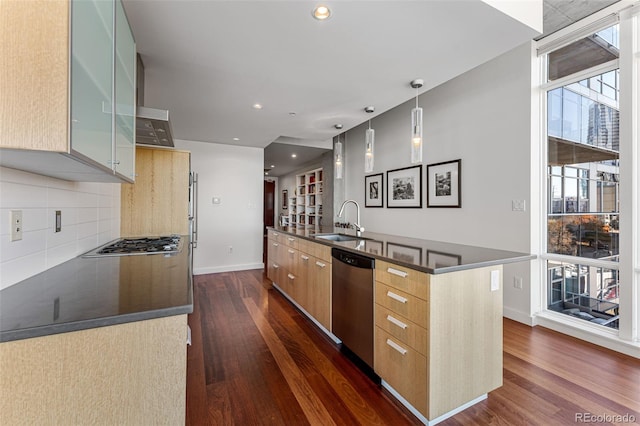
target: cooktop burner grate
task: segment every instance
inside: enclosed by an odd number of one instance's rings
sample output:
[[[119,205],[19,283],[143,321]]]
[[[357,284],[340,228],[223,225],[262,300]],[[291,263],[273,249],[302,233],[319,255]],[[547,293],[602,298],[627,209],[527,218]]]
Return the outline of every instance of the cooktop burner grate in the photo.
[[[172,235],[170,236],[131,238],[124,238],[111,243],[85,254],[84,257],[128,255],[137,254],[157,254],[161,253],[168,254],[179,252],[181,248],[181,237],[178,235]]]

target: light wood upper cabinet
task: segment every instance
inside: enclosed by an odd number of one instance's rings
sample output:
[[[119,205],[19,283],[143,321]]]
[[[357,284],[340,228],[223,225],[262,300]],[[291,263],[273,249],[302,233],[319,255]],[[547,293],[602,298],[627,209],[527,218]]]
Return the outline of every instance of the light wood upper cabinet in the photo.
[[[136,168],[138,176],[135,184],[123,184],[121,190],[121,236],[125,237],[176,234],[185,235],[189,234],[189,189],[190,153],[185,151],[140,147],[136,148]]]
[[[18,1],[0,0],[0,94],[0,165],[63,179],[81,181],[113,182],[134,181],[135,105],[135,43],[120,0],[105,1],[47,0]]]

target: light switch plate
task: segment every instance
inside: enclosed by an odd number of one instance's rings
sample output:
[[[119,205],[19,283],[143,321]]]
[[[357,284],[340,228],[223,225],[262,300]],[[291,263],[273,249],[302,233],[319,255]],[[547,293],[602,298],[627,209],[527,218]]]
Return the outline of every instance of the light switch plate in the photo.
[[[492,270],[491,273],[491,291],[498,291],[500,288],[500,271],[498,270]]]

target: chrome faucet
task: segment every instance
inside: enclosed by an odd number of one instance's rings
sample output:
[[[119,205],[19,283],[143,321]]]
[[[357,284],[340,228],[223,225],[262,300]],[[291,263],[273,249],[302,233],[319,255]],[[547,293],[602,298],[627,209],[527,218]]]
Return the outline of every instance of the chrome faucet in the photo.
[[[357,222],[354,223],[354,227],[356,230],[356,234],[358,237],[361,236],[362,231],[365,231],[364,227],[361,226],[360,211],[360,207],[358,203],[354,200],[350,199],[343,202],[343,203],[338,214],[338,217],[342,217],[345,207],[348,203],[352,203],[356,206],[357,212]]]

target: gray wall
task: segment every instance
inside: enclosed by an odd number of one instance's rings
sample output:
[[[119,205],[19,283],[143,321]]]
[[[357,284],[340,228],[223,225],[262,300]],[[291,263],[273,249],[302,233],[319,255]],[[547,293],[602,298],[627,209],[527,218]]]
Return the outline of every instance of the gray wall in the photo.
[[[507,53],[421,95],[418,101],[424,110],[423,187],[423,209],[362,208],[362,225],[370,231],[524,252],[531,252],[531,220],[529,212],[512,212],[512,199],[524,200],[530,207],[531,195],[531,44],[527,43]],[[372,119],[372,127],[376,132],[374,173],[384,173],[386,207],[387,185],[386,171],[410,166],[410,112],[416,101],[412,99]],[[426,165],[462,158],[462,208],[426,208]],[[531,309],[529,261],[507,266],[504,275],[505,314],[524,321],[530,316]],[[364,206],[364,142],[367,123],[348,131],[346,141],[345,198],[353,198]],[[524,278],[524,289],[515,289],[513,283],[515,275]]]

